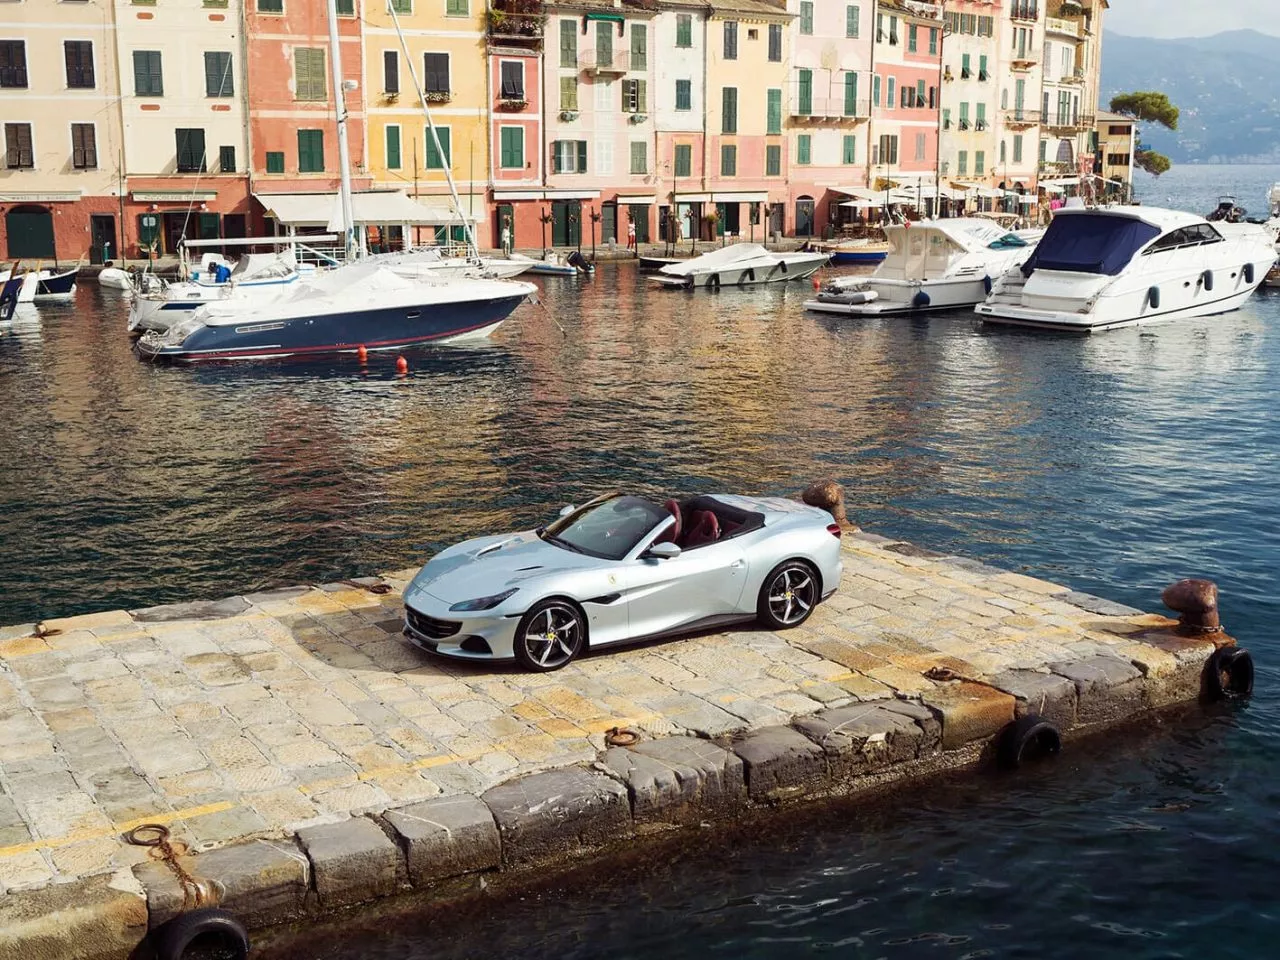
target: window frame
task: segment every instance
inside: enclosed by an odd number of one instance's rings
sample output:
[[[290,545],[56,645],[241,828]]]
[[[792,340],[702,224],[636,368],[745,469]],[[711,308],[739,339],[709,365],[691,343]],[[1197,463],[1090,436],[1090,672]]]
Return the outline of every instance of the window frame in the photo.
[[[298,160],[298,174],[323,174],[326,169],[326,163],[324,143],[324,128],[298,128],[297,132]],[[309,146],[307,152],[307,157],[309,161],[314,159],[313,153],[318,142],[319,148],[319,158],[320,164],[317,169],[310,163],[304,168],[303,134],[319,135],[315,137],[308,136]]]
[[[76,170],[98,170],[96,142],[96,122],[90,121],[74,121],[69,124],[71,143],[72,168]],[[92,150],[93,158],[91,163],[83,157],[81,163],[76,163],[76,154],[78,149],[83,155],[90,149]],[[91,132],[92,146],[87,148],[83,141],[83,131],[86,127]],[[81,144],[77,148],[76,141],[77,130],[81,131]]]
[[[63,38],[64,54],[64,77],[67,90],[89,90],[96,89],[96,64],[94,44],[92,39]],[[88,82],[72,83],[70,56],[73,44],[78,45],[77,49],[81,51],[86,47],[88,48]],[[84,65],[80,64],[78,68],[83,80]]]

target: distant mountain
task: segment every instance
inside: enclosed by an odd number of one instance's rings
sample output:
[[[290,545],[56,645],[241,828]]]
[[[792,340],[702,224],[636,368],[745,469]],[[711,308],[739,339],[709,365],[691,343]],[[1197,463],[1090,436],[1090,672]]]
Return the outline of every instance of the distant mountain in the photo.
[[[1131,37],[1106,32],[1103,44],[1102,106],[1104,110],[1115,93],[1143,90],[1163,91],[1182,112],[1178,131],[1172,133],[1157,125],[1142,125],[1142,140],[1153,149],[1170,157],[1175,163],[1280,162],[1280,39],[1243,29],[1203,38],[1161,39]]]

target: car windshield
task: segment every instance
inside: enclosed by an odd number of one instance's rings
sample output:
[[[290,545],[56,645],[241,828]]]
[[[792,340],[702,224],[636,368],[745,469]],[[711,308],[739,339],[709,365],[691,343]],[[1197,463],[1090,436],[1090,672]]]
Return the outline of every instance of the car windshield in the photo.
[[[671,517],[668,512],[656,504],[638,497],[626,496],[614,496],[606,499],[593,501],[556,521],[540,532],[542,539],[566,549],[605,559],[621,560],[662,520]]]

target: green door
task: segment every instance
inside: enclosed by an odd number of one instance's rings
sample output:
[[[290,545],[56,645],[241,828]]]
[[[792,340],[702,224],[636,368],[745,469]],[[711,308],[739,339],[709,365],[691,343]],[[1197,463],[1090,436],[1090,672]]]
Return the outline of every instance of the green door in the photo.
[[[220,237],[220,215],[216,213],[200,213],[198,220],[198,235],[199,239],[216,239]]]
[[[115,219],[113,215],[91,215],[90,219],[91,235],[90,260],[92,264],[101,264],[107,260],[111,260],[117,257]]]
[[[612,239],[616,242],[625,239],[617,236],[617,217],[618,207],[614,204],[603,204],[601,210],[601,230],[600,241],[603,245]]]
[[[552,201],[552,246],[579,246],[581,235],[581,205],[579,201]]]
[[[503,224],[507,224],[510,231],[511,246],[514,251],[516,245],[514,209],[511,203],[497,204],[497,212],[495,224],[495,246],[501,249],[502,244],[501,237]]]
[[[52,214],[46,207],[20,206],[12,209],[6,214],[6,226],[8,241],[8,257],[16,259],[24,258],[51,259],[56,255]]]
[[[726,231],[727,207],[726,203],[716,203],[717,212],[716,229],[716,236],[723,237]]]

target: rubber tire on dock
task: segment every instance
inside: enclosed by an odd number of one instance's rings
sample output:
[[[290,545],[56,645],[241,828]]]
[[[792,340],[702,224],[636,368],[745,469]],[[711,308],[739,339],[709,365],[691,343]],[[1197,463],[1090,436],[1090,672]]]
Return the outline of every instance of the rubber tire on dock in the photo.
[[[1211,702],[1246,699],[1252,694],[1254,682],[1254,666],[1252,656],[1247,649],[1230,646],[1217,649],[1206,662],[1204,678],[1204,697]]]
[[[1056,755],[1061,752],[1061,735],[1054,725],[1037,715],[1027,715],[1007,725],[1002,732],[997,743],[997,760],[1000,766],[1006,769],[1017,769],[1024,761],[1039,756]]]
[[[153,947],[157,960],[194,960],[198,957],[212,956],[224,960],[244,960],[249,956],[250,942],[245,926],[229,912],[218,908],[203,908],[179,915],[161,926],[152,935]]]

